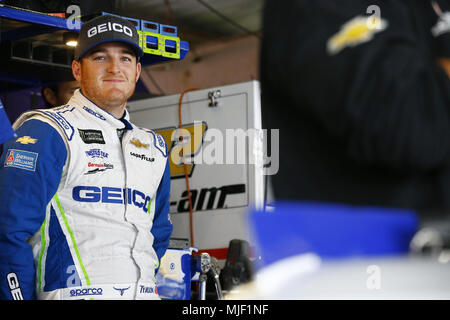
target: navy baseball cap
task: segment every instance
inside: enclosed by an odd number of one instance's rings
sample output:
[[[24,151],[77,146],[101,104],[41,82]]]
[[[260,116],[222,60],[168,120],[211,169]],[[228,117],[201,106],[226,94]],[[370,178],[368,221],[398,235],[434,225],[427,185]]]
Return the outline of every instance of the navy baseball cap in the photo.
[[[89,50],[102,43],[109,42],[122,42],[129,45],[136,55],[138,59],[145,54],[139,45],[139,37],[135,26],[129,21],[116,16],[108,15],[102,15],[88,21],[82,25],[78,38],[78,43],[75,48],[74,57],[75,61],[81,59]]]

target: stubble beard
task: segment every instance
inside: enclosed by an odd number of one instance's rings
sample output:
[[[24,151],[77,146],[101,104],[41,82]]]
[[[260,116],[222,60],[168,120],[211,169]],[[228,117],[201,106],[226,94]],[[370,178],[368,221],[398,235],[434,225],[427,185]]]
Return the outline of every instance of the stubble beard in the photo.
[[[116,110],[117,112],[119,108],[124,108],[129,98],[132,96],[135,89],[135,83],[130,89],[127,93],[126,90],[116,89],[114,88],[110,89],[105,93],[102,89],[97,87],[90,89],[92,87],[86,83],[82,83],[82,91],[85,96],[90,100],[96,104],[96,105],[114,115]]]

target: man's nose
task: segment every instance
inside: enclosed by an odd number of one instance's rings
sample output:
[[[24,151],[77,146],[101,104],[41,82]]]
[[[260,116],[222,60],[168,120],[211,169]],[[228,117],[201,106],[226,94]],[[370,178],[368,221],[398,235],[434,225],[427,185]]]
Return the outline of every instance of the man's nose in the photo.
[[[119,72],[119,59],[117,58],[111,57],[108,62],[107,71],[113,73],[115,73]]]

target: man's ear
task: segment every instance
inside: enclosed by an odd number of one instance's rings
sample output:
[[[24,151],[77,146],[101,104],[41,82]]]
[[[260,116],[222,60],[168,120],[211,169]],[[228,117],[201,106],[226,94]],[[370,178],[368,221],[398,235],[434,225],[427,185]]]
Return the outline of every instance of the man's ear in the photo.
[[[136,81],[136,84],[139,79],[141,73],[141,69],[142,67],[140,62],[137,62],[137,66],[136,67],[137,69],[135,83]]]
[[[47,87],[48,88],[44,88],[43,92],[44,98],[47,102],[54,106],[57,106],[57,98],[55,92],[51,89]]]
[[[81,63],[79,61],[73,60],[72,65],[72,72],[75,79],[79,82],[81,82]]]

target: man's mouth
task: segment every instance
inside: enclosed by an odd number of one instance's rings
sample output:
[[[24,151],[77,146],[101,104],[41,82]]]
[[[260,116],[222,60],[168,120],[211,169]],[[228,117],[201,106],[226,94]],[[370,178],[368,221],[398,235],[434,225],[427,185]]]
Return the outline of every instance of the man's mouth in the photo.
[[[105,79],[102,81],[109,82],[125,82],[125,81],[124,79],[120,79],[113,78],[109,79]]]

